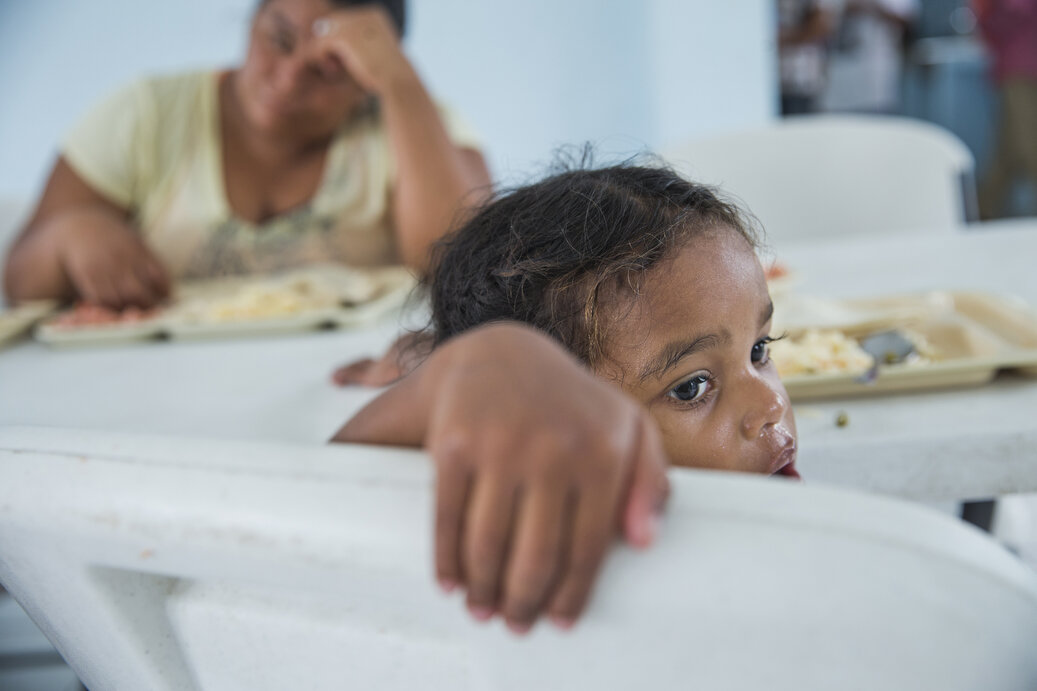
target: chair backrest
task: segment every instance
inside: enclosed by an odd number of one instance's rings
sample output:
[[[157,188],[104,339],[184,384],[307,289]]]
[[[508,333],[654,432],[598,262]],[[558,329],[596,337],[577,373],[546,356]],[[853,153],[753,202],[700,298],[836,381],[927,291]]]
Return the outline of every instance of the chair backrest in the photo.
[[[785,243],[863,233],[894,233],[941,230],[960,227],[975,218],[974,163],[971,153],[953,134],[935,125],[906,118],[880,116],[818,115],[783,119],[763,128],[683,142],[663,151],[661,155],[689,178],[718,186],[744,203],[762,222],[771,245],[779,248]]]
[[[431,469],[419,452],[357,446],[302,446],[123,436],[41,429],[0,428],[0,578],[91,689],[207,690],[324,689],[610,689],[649,688],[962,690],[1037,688],[1037,576],[979,532],[927,509],[894,500],[773,479],[700,471],[674,471],[674,492],[660,540],[643,554],[619,548],[610,555],[586,617],[568,634],[540,624],[525,640],[513,637],[497,621],[486,627],[469,620],[459,600],[438,593],[431,575]]]

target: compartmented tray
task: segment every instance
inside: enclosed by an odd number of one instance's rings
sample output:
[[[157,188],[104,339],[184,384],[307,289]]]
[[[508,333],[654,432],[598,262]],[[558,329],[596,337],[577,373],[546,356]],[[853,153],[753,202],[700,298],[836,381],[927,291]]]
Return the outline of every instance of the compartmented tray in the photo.
[[[893,330],[924,346],[925,356],[915,361],[893,364],[876,363],[863,372],[804,373],[783,377],[785,385],[793,401],[837,397],[867,395],[983,384],[991,380],[1002,370],[1013,370],[1029,376],[1037,376],[1037,313],[1022,300],[1014,297],[972,292],[931,292],[923,294],[884,297],[875,299],[834,301],[789,296],[776,304],[775,332],[786,331],[793,339],[811,329],[837,331],[852,339],[860,339],[877,331]]]
[[[4,310],[0,308],[0,347],[12,342],[32,329],[37,322],[53,312],[57,307],[57,302],[46,300],[42,300],[24,303],[16,307]]]
[[[174,298],[152,316],[133,321],[86,325],[62,325],[70,312],[59,313],[39,323],[34,331],[37,340],[56,346],[123,343],[156,339],[183,340],[287,334],[327,328],[352,327],[369,323],[400,307],[414,288],[415,278],[403,267],[364,269],[336,266],[320,266],[297,270],[274,276],[231,278],[180,284],[176,289]]]

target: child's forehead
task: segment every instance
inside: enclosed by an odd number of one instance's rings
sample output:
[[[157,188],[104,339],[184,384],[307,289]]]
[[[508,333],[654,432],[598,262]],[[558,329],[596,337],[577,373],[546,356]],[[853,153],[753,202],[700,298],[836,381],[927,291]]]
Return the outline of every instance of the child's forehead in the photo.
[[[762,268],[752,245],[734,230],[697,235],[664,261],[651,268],[641,279],[636,291],[627,295],[615,313],[613,340],[620,342],[643,338],[648,334],[684,331],[699,325],[723,326],[728,321],[755,323],[759,314],[770,301]]]
[[[696,287],[695,293],[687,296],[690,300],[704,299],[724,290],[729,284],[741,282],[753,278],[758,271],[762,273],[762,268],[753,246],[742,234],[726,225],[702,231],[690,237],[659,263],[646,273],[644,283],[647,292],[667,294],[676,286]]]

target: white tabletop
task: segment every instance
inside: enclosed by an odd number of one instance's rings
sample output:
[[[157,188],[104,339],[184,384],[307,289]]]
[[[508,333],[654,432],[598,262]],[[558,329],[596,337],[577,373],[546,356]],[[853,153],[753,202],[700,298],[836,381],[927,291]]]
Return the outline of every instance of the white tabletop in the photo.
[[[809,403],[796,406],[801,445],[800,467],[805,476],[921,498],[960,499],[1037,490],[1037,380],[1003,374],[992,384],[980,387]],[[1037,219],[978,224],[966,231],[842,240],[834,243],[791,246],[775,251],[800,277],[795,291],[837,297],[861,297],[935,290],[969,290],[1018,295],[1037,308]],[[839,412],[847,413],[850,424],[841,428],[834,423]]]
[[[335,367],[359,356],[380,354],[399,331],[398,318],[389,319],[363,330],[324,331],[277,337],[183,342],[148,342],[126,345],[53,348],[27,340],[0,352],[0,425],[37,425],[185,436],[282,441],[323,442],[376,393],[367,389],[335,387],[329,377]]]
[[[29,341],[0,351],[0,425],[39,425],[192,436],[320,443],[369,399],[373,391],[332,387],[328,378],[333,367],[358,356],[378,353],[393,339],[399,325],[391,318],[368,330],[314,333],[279,338],[181,343],[143,343],[138,345],[57,350]],[[962,499],[1037,489],[1037,380],[1003,376],[991,385],[975,388],[803,404],[796,407],[801,442],[800,469],[809,480],[837,483],[919,498]],[[965,232],[860,239],[781,248],[777,255],[799,274],[797,291],[845,297],[945,289],[970,290],[1018,294],[1037,307],[1037,220],[988,224]],[[842,411],[849,416],[849,425],[837,428],[835,418]]]

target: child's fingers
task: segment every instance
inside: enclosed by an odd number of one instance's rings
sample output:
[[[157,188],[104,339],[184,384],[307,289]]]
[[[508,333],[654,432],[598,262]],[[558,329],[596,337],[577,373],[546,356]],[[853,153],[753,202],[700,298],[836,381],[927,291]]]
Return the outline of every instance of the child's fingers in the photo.
[[[462,568],[467,591],[467,604],[471,613],[479,620],[489,619],[497,610],[500,584],[506,551],[510,537],[513,514],[516,500],[516,490],[514,485],[497,475],[491,474],[474,479],[469,506],[462,529]]]
[[[471,484],[471,478],[468,470],[459,463],[442,463],[437,466],[434,541],[435,567],[437,580],[444,591],[450,592],[464,582],[460,555],[463,520]]]
[[[556,485],[536,488],[528,492],[521,502],[517,516],[513,543],[504,580],[504,590],[501,600],[501,611],[509,627],[517,633],[524,633],[534,624],[545,604],[549,589],[557,577],[562,555],[563,531],[569,528],[566,521],[568,492],[565,487]]]
[[[332,375],[332,380],[337,386],[360,385],[365,383],[367,375],[376,363],[375,359],[369,358],[365,358],[340,367],[335,370]]]
[[[610,491],[584,492],[579,496],[571,535],[569,552],[566,556],[562,578],[549,606],[549,613],[554,621],[565,629],[571,626],[582,612],[588,600],[592,586],[614,534],[614,527],[616,499],[615,493]]]
[[[639,430],[638,450],[627,500],[622,512],[622,527],[625,538],[631,545],[641,548],[649,546],[654,539],[658,523],[658,519],[669,494],[669,483],[665,471],[667,463],[658,429],[646,414],[642,414]]]

